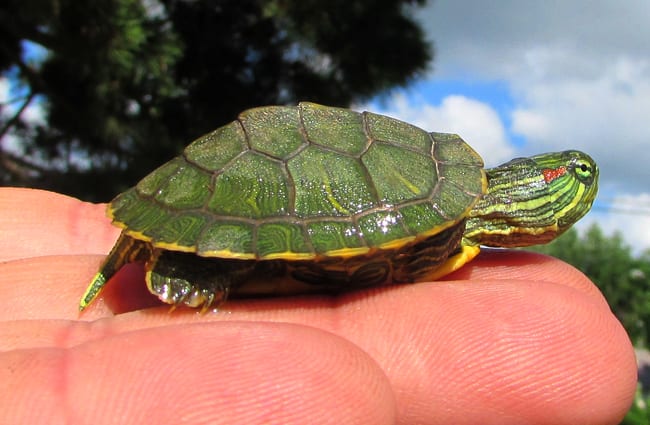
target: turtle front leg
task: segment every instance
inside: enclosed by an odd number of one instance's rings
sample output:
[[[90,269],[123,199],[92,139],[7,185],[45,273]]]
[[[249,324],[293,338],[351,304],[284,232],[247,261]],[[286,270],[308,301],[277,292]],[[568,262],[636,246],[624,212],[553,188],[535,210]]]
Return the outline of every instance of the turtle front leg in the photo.
[[[231,289],[241,283],[254,271],[255,265],[253,261],[206,258],[198,256],[192,253],[185,253],[160,250],[156,250],[152,260],[146,264],[146,281],[149,291],[164,302],[175,306],[184,305],[191,307],[202,307],[202,312],[207,311],[213,304],[217,307],[225,302]]]

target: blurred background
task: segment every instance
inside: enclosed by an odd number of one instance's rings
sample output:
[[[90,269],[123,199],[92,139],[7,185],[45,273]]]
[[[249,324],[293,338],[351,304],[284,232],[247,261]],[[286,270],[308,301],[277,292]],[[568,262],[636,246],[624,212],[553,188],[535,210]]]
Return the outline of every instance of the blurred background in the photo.
[[[604,0],[545,1],[413,0],[95,0],[89,3],[72,0],[5,0],[0,7],[0,185],[50,189],[94,202],[106,202],[177,153],[194,138],[230,121],[246,108],[271,104],[294,104],[302,100],[388,114],[432,131],[457,132],[483,156],[488,166],[533,153],[574,148],[588,151],[601,166],[601,190],[592,212],[563,238],[541,250],[567,260],[590,276],[601,288],[637,346],[644,347],[650,339],[650,4],[647,0],[608,1]],[[626,420],[650,424],[641,396]]]

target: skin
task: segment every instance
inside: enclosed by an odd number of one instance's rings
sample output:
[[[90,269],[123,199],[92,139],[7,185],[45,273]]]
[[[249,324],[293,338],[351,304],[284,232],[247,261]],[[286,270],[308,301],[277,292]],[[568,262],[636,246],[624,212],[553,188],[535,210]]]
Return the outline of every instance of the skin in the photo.
[[[508,251],[483,251],[476,260],[442,281],[380,288],[341,296],[229,301],[218,313],[200,314],[190,309],[171,310],[146,291],[140,266],[128,265],[109,283],[99,299],[80,315],[77,309],[79,298],[119,233],[104,216],[105,206],[86,203],[65,196],[36,190],[0,188],[0,345],[0,382],[4,383],[0,399],[3,421],[10,423],[217,423],[502,424],[618,424],[632,402],[636,381],[636,367],[632,345],[598,290],[585,276],[563,262],[536,254]]]

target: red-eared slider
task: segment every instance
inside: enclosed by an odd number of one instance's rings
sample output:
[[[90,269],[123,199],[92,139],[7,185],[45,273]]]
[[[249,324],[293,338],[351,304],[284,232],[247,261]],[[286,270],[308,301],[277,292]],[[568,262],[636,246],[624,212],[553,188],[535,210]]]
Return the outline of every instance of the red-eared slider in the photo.
[[[296,107],[273,106],[250,109],[240,114],[238,119],[192,142],[181,155],[152,172],[133,188],[117,196],[108,206],[108,215],[124,231],[80,301],[80,310],[90,304],[106,283],[126,262],[144,262],[148,289],[166,303],[206,308],[224,301],[228,295],[267,295],[338,291],[383,284],[433,280],[455,270],[477,255],[480,245],[508,247],[546,243],[566,230],[589,210],[597,192],[598,168],[589,155],[573,150],[516,159],[493,169],[484,170],[481,157],[456,134],[430,133],[402,121],[368,112],[360,112],[303,102]]]

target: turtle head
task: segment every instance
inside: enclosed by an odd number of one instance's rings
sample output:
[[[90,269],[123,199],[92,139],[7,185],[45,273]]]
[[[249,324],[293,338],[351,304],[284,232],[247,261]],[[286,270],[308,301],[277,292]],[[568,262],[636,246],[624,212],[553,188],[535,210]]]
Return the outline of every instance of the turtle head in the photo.
[[[570,150],[561,152],[548,153],[525,158],[517,158],[495,168],[486,170],[488,185],[487,193],[477,203],[469,215],[464,237],[467,244],[507,247],[524,246],[547,243],[564,232],[589,211],[597,194],[599,168],[591,157],[580,151]]]

